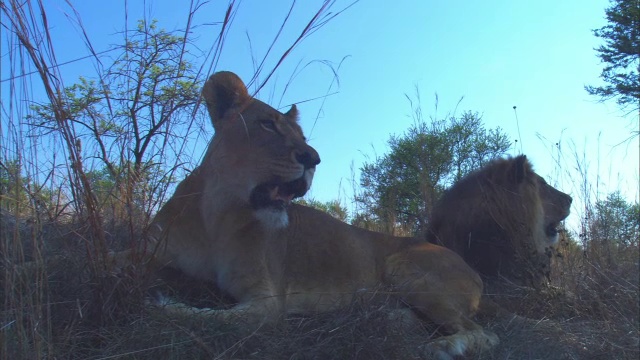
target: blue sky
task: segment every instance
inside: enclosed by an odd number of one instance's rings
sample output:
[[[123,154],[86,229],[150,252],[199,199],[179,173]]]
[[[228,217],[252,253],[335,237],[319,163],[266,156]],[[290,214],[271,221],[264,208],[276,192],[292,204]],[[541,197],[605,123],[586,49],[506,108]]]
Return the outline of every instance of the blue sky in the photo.
[[[594,50],[600,43],[590,30],[605,25],[604,11],[608,0],[475,1],[415,0],[396,1],[362,0],[304,41],[285,62],[269,85],[257,95],[278,108],[333,93],[324,100],[300,103],[302,128],[322,158],[311,193],[317,200],[339,199],[346,204],[350,203],[353,177],[364,160],[386,153],[389,135],[403,133],[412,123],[410,106],[405,94],[414,95],[417,87],[421,94],[423,110],[427,115],[442,116],[448,113],[469,110],[481,113],[487,128],[500,127],[520,144],[510,152],[527,154],[538,172],[577,200],[585,198],[581,176],[577,170],[577,157],[587,166],[590,197],[605,196],[607,191],[619,189],[631,200],[638,201],[639,139],[621,144],[637,126],[637,118],[623,115],[614,102],[599,103],[584,91],[584,84],[599,84],[601,66]],[[254,73],[248,37],[255,57],[262,57],[288,9],[289,1],[246,0],[241,3],[217,70],[231,70],[247,80]],[[96,49],[100,52],[121,41],[124,26],[124,1],[72,1]],[[65,62],[88,54],[79,34],[64,14],[72,13],[64,1],[45,0],[58,61]],[[189,2],[146,0],[146,9],[141,1],[128,1],[128,19],[130,28],[142,17],[159,19],[158,25],[168,30],[183,29]],[[198,47],[205,51],[211,46],[218,28],[210,23],[222,20],[224,3],[212,1],[200,8],[194,21]],[[291,22],[269,61],[273,66],[281,53],[299,33],[321,1],[306,0],[297,2]],[[86,59],[61,68],[67,86],[80,76],[91,77],[95,74],[92,63]],[[295,78],[283,96],[284,86],[298,64],[307,65]],[[332,84],[332,72],[322,61],[331,62],[338,69],[339,83]],[[573,211],[576,216],[581,215],[580,202],[576,200]],[[334,9],[340,9],[350,3],[338,1]],[[435,93],[440,97],[437,113],[434,104]],[[519,133],[513,106],[517,106]],[[3,63],[7,51],[3,42]]]

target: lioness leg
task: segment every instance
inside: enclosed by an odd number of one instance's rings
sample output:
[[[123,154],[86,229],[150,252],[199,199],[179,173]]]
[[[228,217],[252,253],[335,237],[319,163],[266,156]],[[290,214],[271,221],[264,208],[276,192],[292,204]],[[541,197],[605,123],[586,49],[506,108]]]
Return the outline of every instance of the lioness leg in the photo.
[[[209,317],[224,323],[249,322],[253,323],[257,319],[261,319],[265,318],[264,313],[255,309],[262,308],[251,304],[239,304],[229,309],[218,309],[193,307],[180,302],[175,302],[168,299],[164,299],[155,304],[163,307],[163,310],[170,314],[186,316]]]
[[[160,308],[168,315],[204,318],[210,318],[225,324],[238,323],[253,326],[276,322],[281,319],[284,312],[283,296],[277,296],[270,285],[265,283],[256,283],[254,290],[263,289],[259,293],[255,293],[239,301],[235,306],[225,309],[219,309],[191,306],[159,292],[151,290],[147,299],[147,304]],[[153,248],[144,253],[127,250],[108,254],[114,268],[123,268],[132,263],[141,262],[155,279],[162,279],[165,283],[172,284],[184,283],[186,278],[192,281],[202,281],[188,275],[181,270],[159,262],[154,255],[157,249]]]
[[[170,314],[182,316],[206,318],[210,318],[223,323],[230,324],[244,324],[252,326],[274,323],[281,319],[283,314],[281,302],[275,300],[273,296],[240,303],[228,309],[223,309],[201,308],[195,307],[163,297],[154,300],[154,305],[162,307],[164,311]]]
[[[483,329],[470,319],[477,311],[482,293],[482,282],[479,276],[456,254],[445,248],[430,244],[423,244],[388,257],[386,264],[386,280],[399,294],[402,299],[415,311],[425,316],[432,321],[442,326],[445,331],[451,334],[437,339],[425,346],[427,351],[441,359],[449,359],[453,356],[462,355],[468,352],[475,353],[491,348],[499,342],[496,335]]]

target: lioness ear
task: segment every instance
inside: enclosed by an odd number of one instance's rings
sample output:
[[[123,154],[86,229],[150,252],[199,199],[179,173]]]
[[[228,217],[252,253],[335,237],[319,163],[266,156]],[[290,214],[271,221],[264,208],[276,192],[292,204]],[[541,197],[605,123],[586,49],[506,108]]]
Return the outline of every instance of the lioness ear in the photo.
[[[222,71],[211,75],[205,84],[202,91],[202,95],[206,103],[209,114],[213,125],[216,130],[225,114],[230,108],[238,106],[251,99],[249,95],[246,87],[242,80],[234,73],[226,71]]]
[[[522,183],[532,170],[531,165],[528,161],[526,155],[518,155],[514,160],[512,167],[511,175],[513,176],[513,180],[516,185]]]
[[[289,110],[285,114],[284,113],[285,117],[294,119],[297,123],[299,115],[297,108],[297,107],[294,103]]]

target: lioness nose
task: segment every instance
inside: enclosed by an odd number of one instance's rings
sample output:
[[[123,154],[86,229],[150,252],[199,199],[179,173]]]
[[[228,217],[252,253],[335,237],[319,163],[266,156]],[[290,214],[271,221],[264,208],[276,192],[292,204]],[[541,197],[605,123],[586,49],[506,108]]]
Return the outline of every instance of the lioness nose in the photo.
[[[312,147],[307,150],[302,152],[296,152],[295,157],[298,162],[304,165],[305,169],[311,168],[315,166],[320,163],[320,158],[317,152]]]

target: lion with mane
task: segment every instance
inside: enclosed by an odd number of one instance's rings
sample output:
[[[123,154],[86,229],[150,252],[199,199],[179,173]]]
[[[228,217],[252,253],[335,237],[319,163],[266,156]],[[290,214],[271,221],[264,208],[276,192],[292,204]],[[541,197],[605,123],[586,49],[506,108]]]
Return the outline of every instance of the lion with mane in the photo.
[[[515,157],[495,160],[464,177],[445,192],[436,204],[427,231],[427,241],[450,248],[457,253],[472,267],[481,274],[490,277],[503,277],[517,284],[536,287],[549,277],[551,256],[558,239],[558,226],[569,214],[572,198],[551,186],[540,176],[534,172],[531,164],[525,155]]]
[[[443,247],[427,243],[421,239],[396,237],[351,226],[315,209],[292,203],[293,199],[304,195],[310,187],[319,156],[315,149],[308,145],[297,120],[298,116],[295,105],[285,114],[250,96],[243,82],[232,72],[217,72],[208,79],[202,92],[215,132],[201,164],[178,185],[174,194],[158,213],[149,228],[148,249],[152,249],[156,266],[175,268],[194,278],[212,282],[238,302],[230,309],[200,309],[177,303],[165,303],[167,310],[210,317],[222,321],[275,322],[288,314],[311,314],[346,307],[357,293],[384,285],[406,306],[405,313],[428,319],[441,326],[446,334],[425,344],[425,351],[442,359],[487,349],[498,343],[497,337],[471,320],[478,308],[483,290],[482,280],[456,253]]]

